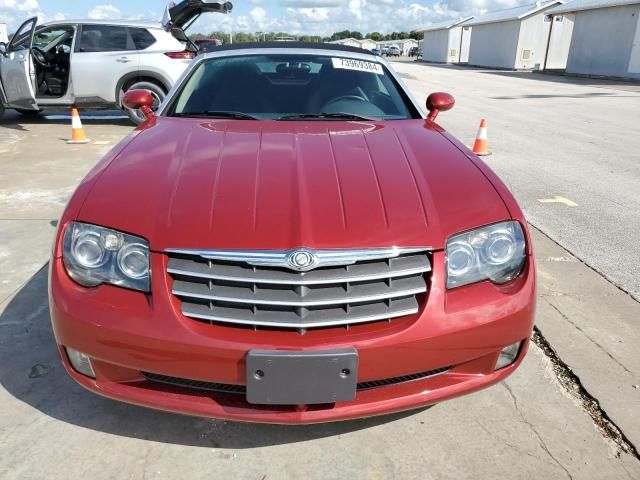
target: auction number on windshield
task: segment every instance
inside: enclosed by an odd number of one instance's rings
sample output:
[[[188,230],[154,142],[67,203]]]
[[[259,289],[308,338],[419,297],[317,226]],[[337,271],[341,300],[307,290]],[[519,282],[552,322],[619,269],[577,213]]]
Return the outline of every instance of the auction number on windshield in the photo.
[[[367,72],[381,75],[385,74],[382,65],[378,63],[346,58],[332,58],[333,67],[335,68],[359,71]]]

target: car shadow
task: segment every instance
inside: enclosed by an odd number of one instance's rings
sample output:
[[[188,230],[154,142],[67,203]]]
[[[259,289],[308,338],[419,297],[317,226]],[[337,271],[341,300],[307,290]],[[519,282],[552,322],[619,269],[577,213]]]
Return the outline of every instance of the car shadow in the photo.
[[[351,421],[303,426],[249,424],[193,417],[157,411],[110,400],[94,394],[82,388],[69,377],[60,363],[52,331],[48,308],[47,282],[48,264],[39,270],[0,311],[0,385],[12,396],[48,416],[58,420],[82,427],[115,435],[181,445],[228,449],[250,449],[264,446],[294,443],[339,435],[381,425],[415,414],[416,411]]]

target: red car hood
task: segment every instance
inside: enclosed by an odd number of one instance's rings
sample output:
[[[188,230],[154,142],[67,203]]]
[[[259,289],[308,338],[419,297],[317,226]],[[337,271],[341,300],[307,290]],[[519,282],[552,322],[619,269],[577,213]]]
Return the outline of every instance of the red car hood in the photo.
[[[314,248],[344,248],[402,246],[426,246],[441,249],[449,235],[474,227],[510,218],[504,203],[492,185],[474,164],[436,129],[419,120],[380,122],[318,122],[206,121],[195,119],[158,118],[154,124],[141,132],[100,175],[79,212],[79,220],[106,226],[145,237],[156,252],[167,248],[282,249],[303,246]]]

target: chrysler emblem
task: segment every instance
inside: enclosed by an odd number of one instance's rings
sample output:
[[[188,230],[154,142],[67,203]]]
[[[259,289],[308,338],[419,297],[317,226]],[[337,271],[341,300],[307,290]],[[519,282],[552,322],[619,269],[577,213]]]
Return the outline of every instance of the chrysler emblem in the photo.
[[[312,252],[308,250],[304,249],[298,249],[291,252],[287,257],[287,261],[290,267],[295,270],[302,271],[307,271],[313,269],[317,265],[318,261],[318,257]]]

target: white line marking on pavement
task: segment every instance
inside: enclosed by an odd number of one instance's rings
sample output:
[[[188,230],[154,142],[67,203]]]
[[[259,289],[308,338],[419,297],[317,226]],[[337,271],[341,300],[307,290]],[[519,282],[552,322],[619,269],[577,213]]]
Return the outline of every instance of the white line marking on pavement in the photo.
[[[570,207],[576,207],[579,205],[578,204],[569,199],[566,198],[561,196],[555,196],[555,197],[543,199],[538,199],[538,202],[545,204],[546,203],[560,203]]]
[[[563,256],[557,257],[551,256],[546,259],[546,260],[552,262],[563,262],[576,263],[577,259],[574,257]]]

